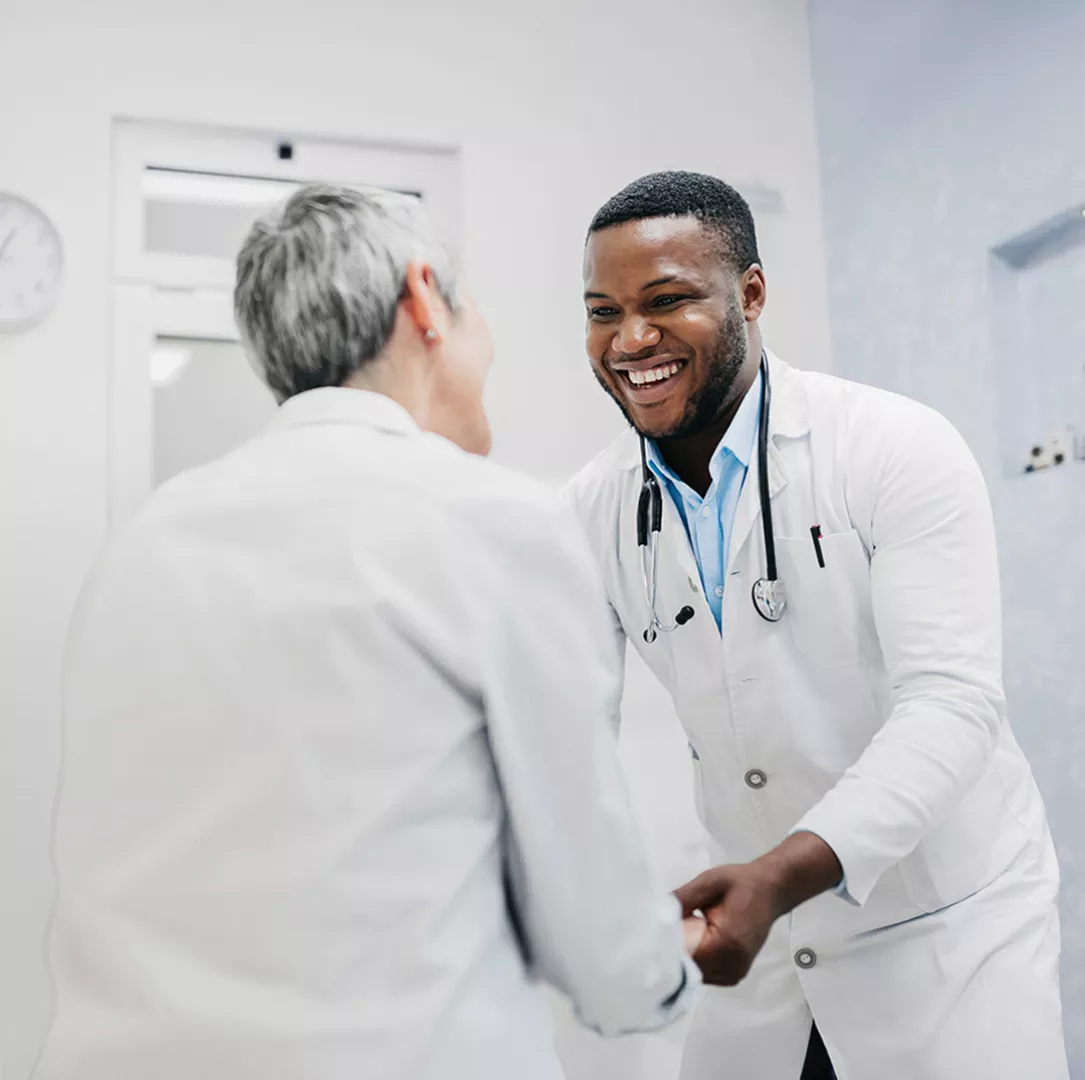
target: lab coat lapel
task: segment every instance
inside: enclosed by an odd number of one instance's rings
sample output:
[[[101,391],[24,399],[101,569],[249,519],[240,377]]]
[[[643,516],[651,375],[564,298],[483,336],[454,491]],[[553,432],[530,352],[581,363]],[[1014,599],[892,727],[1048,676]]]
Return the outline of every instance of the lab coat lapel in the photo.
[[[755,525],[760,529],[761,509],[759,492],[760,476],[758,455],[755,454],[749,466],[736,511],[728,554],[728,571],[732,567],[738,555],[750,537]],[[787,480],[779,452],[770,438],[768,450],[769,494],[771,500],[786,486]]]
[[[767,460],[769,479],[769,497],[771,502],[786,486],[788,479],[782,454],[777,445],[777,439],[798,437],[807,433],[809,429],[808,412],[805,399],[797,380],[791,377],[791,368],[769,353],[770,384],[772,388],[770,408]],[[759,489],[760,483],[760,463],[756,446],[749,465],[736,511],[729,544],[728,572],[734,564],[756,526],[760,528],[761,510]]]

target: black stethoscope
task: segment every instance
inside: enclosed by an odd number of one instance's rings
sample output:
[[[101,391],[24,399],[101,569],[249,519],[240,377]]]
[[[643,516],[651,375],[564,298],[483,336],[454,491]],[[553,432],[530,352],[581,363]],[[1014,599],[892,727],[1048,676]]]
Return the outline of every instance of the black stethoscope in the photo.
[[[659,631],[672,632],[692,619],[695,609],[687,605],[680,610],[672,624],[661,622],[656,609],[659,546],[663,512],[663,494],[658,480],[648,465],[645,437],[640,438],[642,482],[637,511],[637,536],[641,554],[641,568],[645,597],[650,613],[650,622],[643,635],[645,641],[650,644],[656,640]],[[760,370],[762,379],[758,439],[759,502],[763,527],[766,561],[766,575],[755,582],[751,593],[753,605],[760,616],[770,622],[779,622],[787,608],[786,585],[778,578],[772,520],[767,461],[771,391],[767,356],[762,352]]]

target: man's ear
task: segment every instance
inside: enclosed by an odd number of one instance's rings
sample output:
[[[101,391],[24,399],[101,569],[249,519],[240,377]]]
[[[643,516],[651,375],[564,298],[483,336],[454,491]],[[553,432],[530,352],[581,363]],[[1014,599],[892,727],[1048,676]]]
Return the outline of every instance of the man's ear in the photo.
[[[739,284],[743,313],[747,322],[756,321],[762,313],[767,299],[767,287],[763,269],[756,263],[750,266],[741,277]]]

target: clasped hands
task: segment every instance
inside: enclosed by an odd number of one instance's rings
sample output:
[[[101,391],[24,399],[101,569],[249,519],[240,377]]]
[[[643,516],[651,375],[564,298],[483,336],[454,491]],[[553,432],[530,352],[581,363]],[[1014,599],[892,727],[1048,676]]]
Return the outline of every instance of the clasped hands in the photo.
[[[747,975],[775,920],[808,899],[837,885],[842,877],[842,866],[830,846],[814,834],[801,832],[788,837],[781,845],[751,863],[719,866],[706,871],[675,891],[682,906],[685,949],[701,970],[705,984],[734,987]]]

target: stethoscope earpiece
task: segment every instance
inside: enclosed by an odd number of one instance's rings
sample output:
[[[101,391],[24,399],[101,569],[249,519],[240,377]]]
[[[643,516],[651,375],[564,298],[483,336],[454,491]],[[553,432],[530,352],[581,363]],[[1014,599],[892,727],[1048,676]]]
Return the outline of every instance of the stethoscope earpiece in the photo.
[[[658,481],[648,466],[645,437],[641,435],[640,440],[642,484],[637,507],[637,538],[641,553],[642,579],[646,601],[650,614],[650,623],[642,635],[648,645],[657,639],[658,631],[671,632],[690,621],[695,616],[695,609],[687,605],[679,611],[673,624],[665,624],[659,619],[656,606],[659,544],[663,514],[662,492]],[[787,592],[784,583],[778,578],[768,478],[768,443],[771,391],[767,355],[762,351],[760,370],[762,379],[758,439],[759,500],[764,534],[766,561],[766,576],[754,583],[751,596],[754,608],[765,621],[778,622],[787,610]]]

